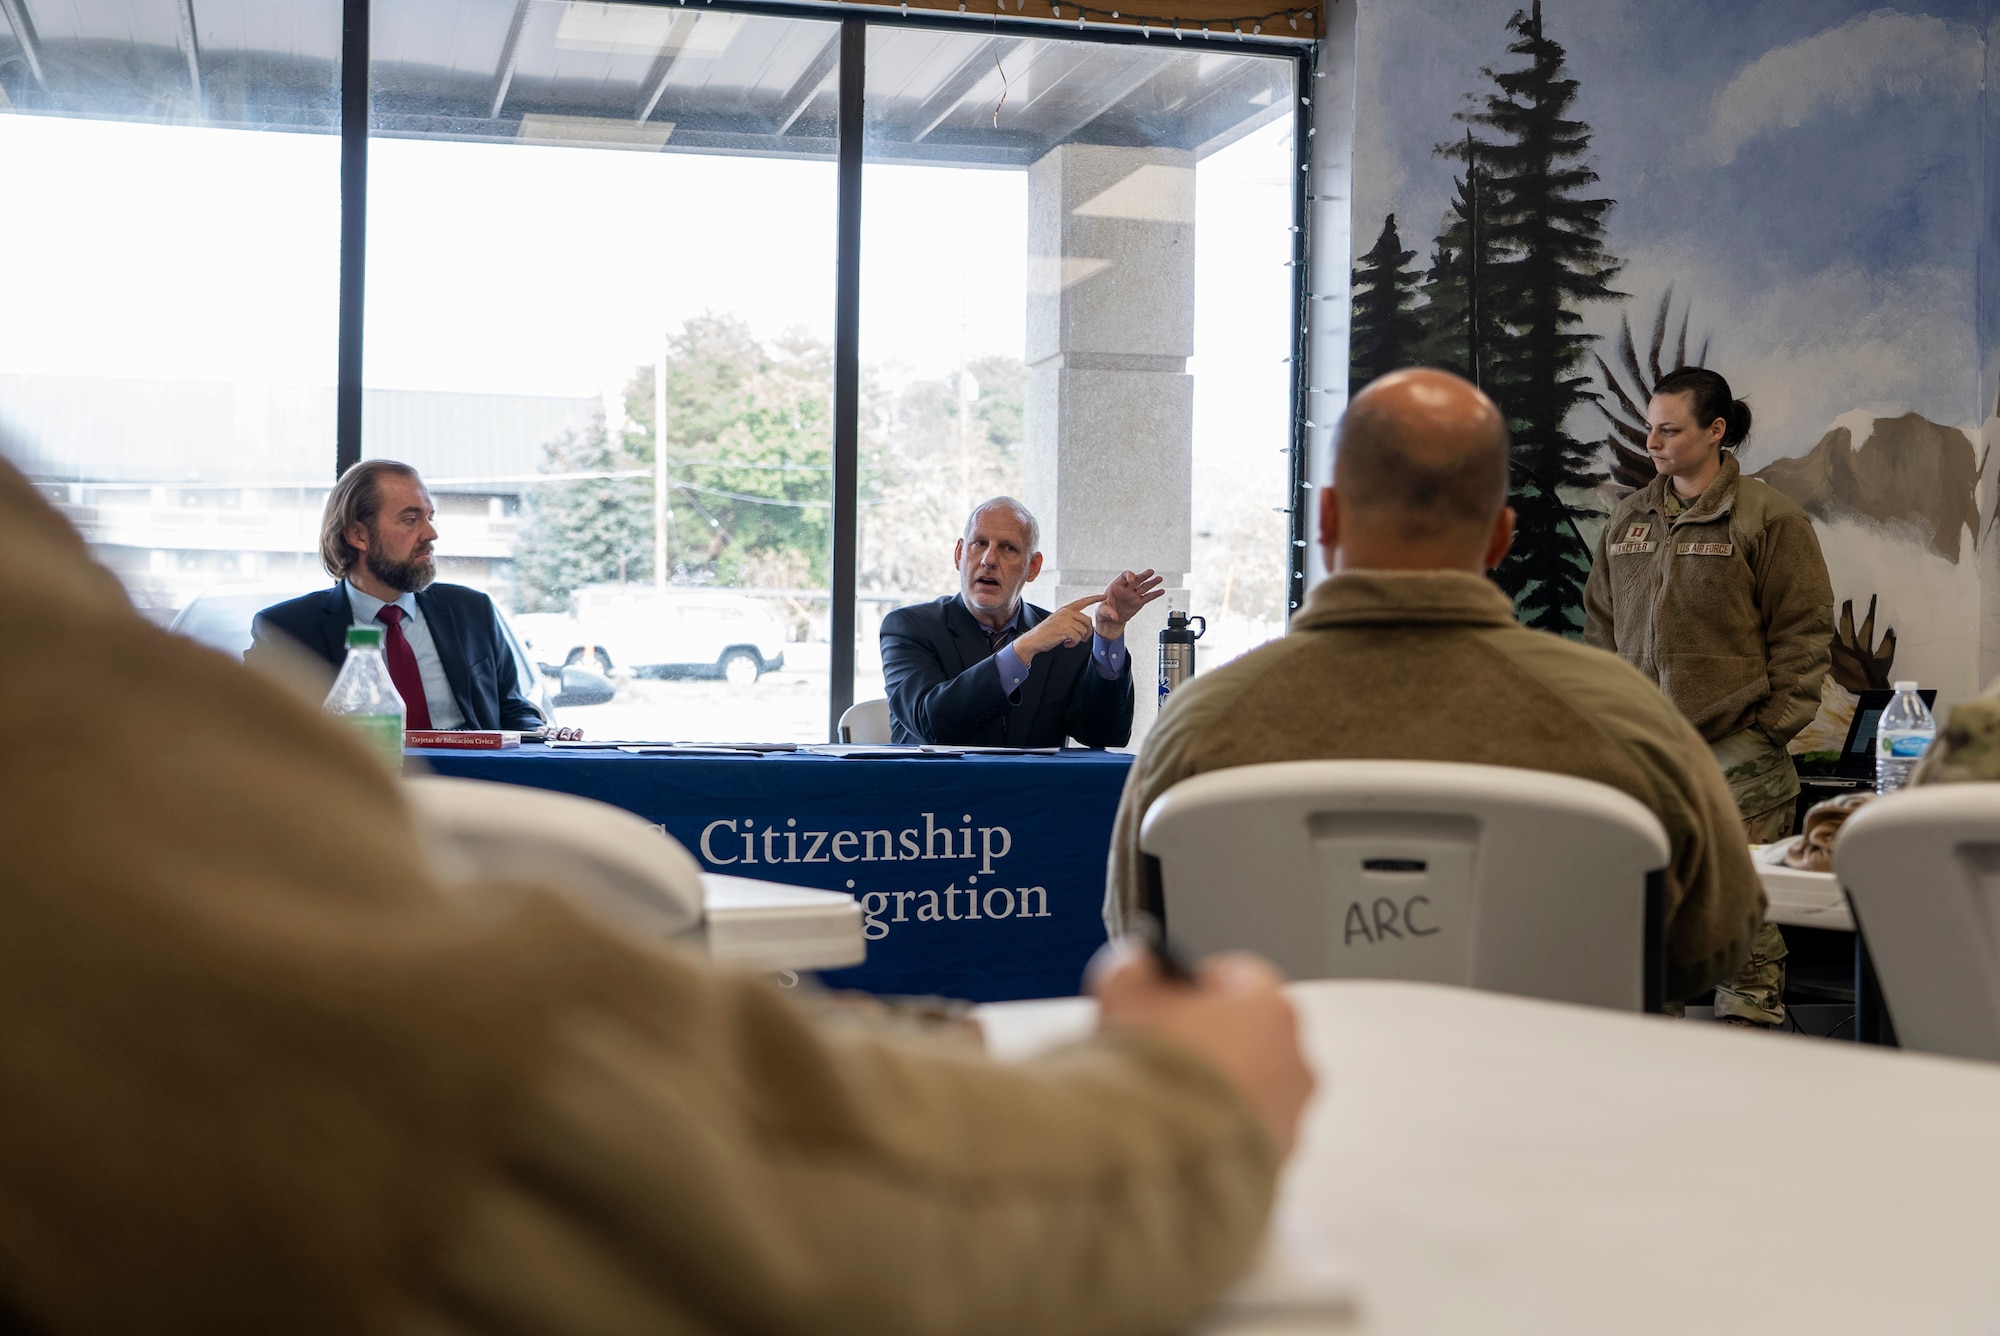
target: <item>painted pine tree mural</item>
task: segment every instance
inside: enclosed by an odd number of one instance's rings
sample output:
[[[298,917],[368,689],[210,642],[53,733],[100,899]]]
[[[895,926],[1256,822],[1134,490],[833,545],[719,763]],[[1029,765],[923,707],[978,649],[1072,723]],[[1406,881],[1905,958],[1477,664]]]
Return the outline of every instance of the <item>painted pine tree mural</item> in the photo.
[[[1389,214],[1374,247],[1360,259],[1351,276],[1353,308],[1350,335],[1350,394],[1381,375],[1412,364],[1425,327],[1413,311],[1419,279],[1409,266],[1416,252],[1403,249],[1394,214]]]
[[[1571,117],[1579,85],[1566,71],[1564,47],[1545,35],[1540,0],[1529,13],[1516,13],[1507,26],[1516,35],[1507,50],[1524,62],[1518,69],[1482,71],[1494,86],[1458,117],[1470,130],[1464,141],[1439,145],[1439,153],[1467,160],[1471,189],[1460,194],[1478,244],[1465,243],[1477,263],[1467,288],[1479,307],[1475,354],[1477,379],[1505,412],[1515,439],[1517,542],[1494,577],[1513,598],[1526,625],[1573,635],[1582,625],[1582,590],[1591,561],[1558,492],[1594,486],[1597,445],[1570,437],[1565,422],[1577,405],[1596,401],[1583,366],[1593,339],[1579,330],[1582,304],[1621,296],[1609,286],[1620,268],[1603,246],[1604,219],[1614,202],[1586,195],[1598,176],[1583,163],[1592,135],[1588,125]]]
[[[1481,211],[1480,170],[1475,162],[1454,184],[1454,196],[1448,206],[1443,227],[1433,246],[1431,265],[1422,278],[1420,290],[1424,303],[1417,312],[1424,329],[1416,350],[1416,360],[1423,365],[1440,367],[1480,383],[1483,368],[1473,366],[1470,354],[1474,346],[1491,350],[1502,338],[1495,326],[1493,303],[1475,303],[1474,281],[1491,265],[1491,239],[1477,227]],[[1470,335],[1475,318],[1481,333],[1476,341]]]

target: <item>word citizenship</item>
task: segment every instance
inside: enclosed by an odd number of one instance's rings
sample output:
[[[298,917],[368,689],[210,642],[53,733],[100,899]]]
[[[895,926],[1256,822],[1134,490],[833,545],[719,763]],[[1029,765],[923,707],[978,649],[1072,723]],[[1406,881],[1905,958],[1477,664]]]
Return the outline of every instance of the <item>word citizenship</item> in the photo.
[[[802,830],[794,817],[779,825],[769,822],[759,831],[753,818],[716,820],[704,827],[699,842],[701,858],[712,867],[730,866],[944,860],[978,861],[977,874],[991,874],[1012,849],[1012,835],[1005,826],[973,826],[971,814],[963,816],[963,826],[937,825],[934,814],[925,812],[922,826],[893,831],[885,829]]]
[[[981,919],[1052,918],[1045,886],[1019,887],[959,888],[954,882],[941,892],[934,889],[883,892],[873,891],[858,895],[863,911],[863,933],[867,940],[879,940],[889,936],[891,923],[918,922],[977,921]],[[963,913],[958,900],[963,897]]]

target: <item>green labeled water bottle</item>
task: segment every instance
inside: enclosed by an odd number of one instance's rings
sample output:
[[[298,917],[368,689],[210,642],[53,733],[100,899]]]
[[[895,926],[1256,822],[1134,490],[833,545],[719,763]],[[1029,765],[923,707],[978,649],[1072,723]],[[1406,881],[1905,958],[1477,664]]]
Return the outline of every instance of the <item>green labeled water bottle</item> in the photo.
[[[384,630],[379,626],[354,625],[347,631],[345,660],[323,707],[358,728],[370,746],[398,774],[402,769],[406,707],[392,680],[382,649]]]

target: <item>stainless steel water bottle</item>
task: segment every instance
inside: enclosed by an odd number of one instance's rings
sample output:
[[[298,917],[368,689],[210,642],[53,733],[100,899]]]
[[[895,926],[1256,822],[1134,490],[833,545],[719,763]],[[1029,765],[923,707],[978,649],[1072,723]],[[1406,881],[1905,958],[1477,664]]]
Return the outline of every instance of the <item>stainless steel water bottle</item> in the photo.
[[[1174,610],[1169,612],[1167,626],[1159,633],[1159,699],[1163,703],[1170,694],[1195,673],[1195,642],[1206,632],[1205,618]],[[1199,625],[1191,629],[1191,623]]]

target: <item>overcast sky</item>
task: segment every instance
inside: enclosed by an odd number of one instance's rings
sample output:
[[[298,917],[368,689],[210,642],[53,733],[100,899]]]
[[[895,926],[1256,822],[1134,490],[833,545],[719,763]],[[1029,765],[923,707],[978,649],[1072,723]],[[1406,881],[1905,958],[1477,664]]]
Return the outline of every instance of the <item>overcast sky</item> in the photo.
[[[831,342],[834,287],[834,167],[818,162],[378,138],[371,145],[366,381],[375,387],[563,395],[614,393],[672,329],[701,311],[736,312],[764,337],[798,325]],[[234,131],[0,115],[0,150],[16,188],[0,219],[0,255],[8,256],[9,318],[0,324],[0,368],[16,372],[300,384],[331,383],[338,312],[338,143],[332,136]],[[863,360],[909,375],[939,376],[965,356],[1022,353],[1026,262],[1025,172],[882,166],[866,169]],[[1282,119],[1200,166],[1198,352],[1218,380],[1208,408],[1283,429],[1289,130]]]

